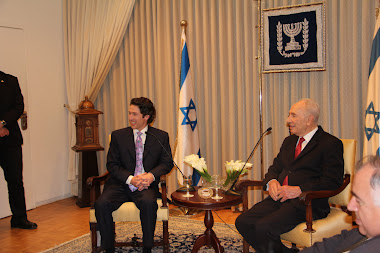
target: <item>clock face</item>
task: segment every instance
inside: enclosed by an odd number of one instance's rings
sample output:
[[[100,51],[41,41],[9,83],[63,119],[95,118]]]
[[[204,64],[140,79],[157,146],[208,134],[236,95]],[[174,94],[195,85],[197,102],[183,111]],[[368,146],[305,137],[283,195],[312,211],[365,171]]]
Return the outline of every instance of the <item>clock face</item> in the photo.
[[[85,130],[85,137],[87,138],[88,137],[92,137],[93,135],[93,128],[91,127],[86,127]]]

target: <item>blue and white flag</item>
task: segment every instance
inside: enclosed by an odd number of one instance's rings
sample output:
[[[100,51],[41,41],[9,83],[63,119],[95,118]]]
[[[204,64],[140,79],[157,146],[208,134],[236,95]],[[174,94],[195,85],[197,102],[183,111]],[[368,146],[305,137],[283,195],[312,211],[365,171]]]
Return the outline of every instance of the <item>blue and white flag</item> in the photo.
[[[380,55],[380,18],[377,18],[375,30],[373,38],[371,53],[369,68],[368,90],[367,97],[367,104],[365,114],[365,134],[363,146],[363,156],[370,155],[380,155],[379,149],[380,139],[379,131],[380,105],[380,63],[379,59]]]
[[[185,175],[186,176],[192,175],[193,185],[197,185],[201,176],[190,166],[184,163],[184,157],[193,154],[198,154],[200,157],[200,152],[198,128],[197,120],[196,107],[194,96],[194,86],[191,73],[190,64],[186,40],[185,30],[183,28],[181,39],[181,50],[182,48],[181,61],[180,86],[178,112],[177,133],[177,137],[175,151],[174,160]],[[182,183],[182,175],[177,173],[178,182]]]

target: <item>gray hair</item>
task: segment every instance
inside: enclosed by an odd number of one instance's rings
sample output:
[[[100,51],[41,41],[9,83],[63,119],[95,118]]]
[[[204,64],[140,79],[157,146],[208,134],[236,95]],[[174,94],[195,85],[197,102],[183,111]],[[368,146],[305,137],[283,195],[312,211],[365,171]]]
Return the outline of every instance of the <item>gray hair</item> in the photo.
[[[360,171],[363,167],[367,166],[367,165],[371,167],[374,171],[370,179],[370,184],[371,186],[375,191],[380,190],[380,157],[375,155],[371,155],[363,158],[359,161],[358,162],[356,166],[356,171]],[[374,197],[374,201],[376,206],[380,206],[380,195],[375,193]]]
[[[300,102],[302,102],[305,106],[307,113],[312,115],[314,118],[314,123],[318,124],[319,117],[320,113],[320,109],[319,105],[315,100],[308,98],[304,98],[299,101]]]

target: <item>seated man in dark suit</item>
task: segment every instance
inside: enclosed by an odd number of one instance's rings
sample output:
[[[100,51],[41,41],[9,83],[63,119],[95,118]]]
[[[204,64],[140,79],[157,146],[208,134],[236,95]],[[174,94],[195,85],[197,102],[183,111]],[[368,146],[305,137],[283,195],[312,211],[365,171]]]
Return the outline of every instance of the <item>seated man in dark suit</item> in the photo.
[[[297,200],[302,192],[312,190],[330,190],[338,188],[343,182],[344,165],[343,158],[343,144],[339,139],[327,133],[318,125],[319,113],[319,106],[313,99],[302,99],[291,107],[286,123],[289,128],[291,135],[285,138],[278,154],[274,160],[263,180],[265,190],[269,191],[269,196],[239,216],[235,223],[237,228],[247,242],[259,253],[267,253],[296,252],[296,250],[288,248],[281,243],[280,235],[291,230],[300,223],[305,221],[306,209],[304,205]],[[316,220],[327,216],[330,210],[327,198],[313,201],[313,215]]]
[[[375,253],[380,252],[380,158],[377,156],[369,156],[358,162],[355,176],[353,180],[352,193],[352,197],[348,205],[348,210],[355,212],[356,222],[359,227],[349,231],[345,230],[340,234],[327,239],[324,239],[323,242],[315,243],[313,246],[302,251],[302,253],[329,253],[344,252],[357,253],[361,252],[370,253]]]
[[[156,115],[156,111],[152,102],[146,98],[142,97],[132,99],[130,104],[128,117],[130,126],[113,132],[107,157],[107,168],[111,177],[107,180],[102,194],[95,203],[95,213],[101,237],[102,247],[107,253],[115,251],[114,244],[114,240],[112,212],[120,207],[124,202],[133,201],[140,210],[140,216],[143,234],[143,252],[150,252],[153,246],[153,242],[158,206],[156,201],[159,193],[158,184],[161,175],[167,174],[171,171],[173,164],[170,156],[171,152],[168,133],[150,126],[148,124],[152,123]],[[159,142],[165,147],[166,151],[164,149]]]

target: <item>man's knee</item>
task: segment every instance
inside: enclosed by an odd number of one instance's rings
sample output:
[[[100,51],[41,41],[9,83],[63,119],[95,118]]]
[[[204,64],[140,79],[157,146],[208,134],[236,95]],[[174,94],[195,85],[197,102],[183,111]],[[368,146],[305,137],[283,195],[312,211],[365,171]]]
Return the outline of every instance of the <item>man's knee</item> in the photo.
[[[94,204],[95,212],[97,212],[105,210],[109,208],[110,204],[110,203],[107,199],[103,198],[102,197],[101,195],[95,202]]]
[[[157,200],[155,199],[145,199],[141,201],[141,207],[146,209],[149,210],[157,211],[158,207]]]
[[[246,224],[244,221],[243,217],[242,219],[242,214],[238,216],[235,221],[235,225],[238,231],[240,232],[242,231]]]

